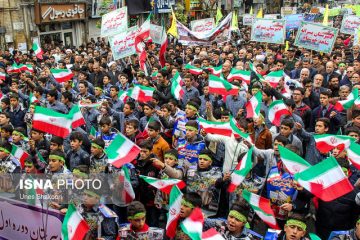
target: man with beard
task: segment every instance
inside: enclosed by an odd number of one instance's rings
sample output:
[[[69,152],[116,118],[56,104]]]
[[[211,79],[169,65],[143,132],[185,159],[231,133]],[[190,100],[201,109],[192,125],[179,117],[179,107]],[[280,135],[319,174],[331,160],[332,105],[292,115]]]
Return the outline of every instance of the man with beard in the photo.
[[[337,74],[334,74],[329,77],[328,87],[331,91],[332,92],[331,97],[339,97],[339,78]]]

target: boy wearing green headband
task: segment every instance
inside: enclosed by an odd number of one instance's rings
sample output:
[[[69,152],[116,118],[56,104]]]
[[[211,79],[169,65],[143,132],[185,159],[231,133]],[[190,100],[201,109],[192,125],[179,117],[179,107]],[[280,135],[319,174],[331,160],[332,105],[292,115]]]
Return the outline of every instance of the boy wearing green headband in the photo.
[[[50,173],[54,174],[54,173],[58,174],[69,173],[71,172],[65,167],[65,155],[62,151],[56,150],[55,151],[51,151],[49,157],[49,164],[47,170],[46,168],[46,173]]]
[[[216,219],[212,219],[206,218],[204,224],[204,231],[211,228],[215,228],[222,236],[223,238],[228,240],[253,239],[263,239],[260,235],[252,231],[245,226],[248,222],[249,208],[239,204],[233,204],[227,218],[227,221]]]
[[[28,146],[25,139],[29,140],[28,139],[25,135],[26,135],[25,130],[25,129],[21,127],[16,127],[12,133],[12,144],[17,146],[20,147],[26,151],[28,151]]]
[[[280,240],[304,240],[308,238],[305,238],[307,227],[306,222],[305,224],[305,219],[302,215],[298,214],[292,214],[285,223],[284,230],[280,232],[277,239]]]
[[[103,93],[103,88],[100,86],[96,86],[94,90],[94,94],[95,92],[94,97],[95,97],[97,101],[101,101],[105,99],[106,99],[106,97]]]
[[[90,173],[105,173],[106,170],[107,172],[108,160],[107,155],[104,153],[105,143],[102,138],[96,138],[96,139],[92,141],[91,146],[90,165]]]

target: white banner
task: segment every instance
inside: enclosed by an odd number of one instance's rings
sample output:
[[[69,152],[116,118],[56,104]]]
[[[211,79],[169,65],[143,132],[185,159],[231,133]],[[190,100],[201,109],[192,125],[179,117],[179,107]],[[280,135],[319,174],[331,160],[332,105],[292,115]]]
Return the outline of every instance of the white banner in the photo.
[[[128,27],[127,7],[122,7],[124,8],[121,8],[106,14],[102,16],[101,33],[101,37],[106,37],[118,34],[119,33],[126,31]]]
[[[161,26],[156,25],[152,24],[150,26],[150,34],[152,41],[153,42],[157,44],[161,44],[161,39],[162,31],[163,27]]]
[[[115,60],[116,60],[130,56],[136,53],[134,39],[135,41],[135,35],[138,30],[138,26],[135,26],[130,28],[125,32],[123,32],[114,36],[109,37],[109,41],[112,51],[114,59]]]
[[[243,17],[243,25],[250,26],[252,25],[254,17],[254,15],[248,14],[244,14]]]
[[[0,198],[0,238],[9,239],[44,239],[61,240],[61,229],[63,216],[65,216],[54,210],[48,210],[48,212],[38,207],[28,205],[24,203],[8,199]],[[46,223],[41,221],[47,219]],[[46,225],[46,232],[44,228]],[[47,236],[45,238],[45,231]]]
[[[347,15],[343,17],[343,20],[341,25],[340,32],[348,34],[354,34],[354,31],[357,30],[360,25],[360,17],[353,15]]]
[[[190,26],[192,31],[197,32],[210,32],[215,26],[214,18],[207,18],[205,19],[195,20],[190,22]]]

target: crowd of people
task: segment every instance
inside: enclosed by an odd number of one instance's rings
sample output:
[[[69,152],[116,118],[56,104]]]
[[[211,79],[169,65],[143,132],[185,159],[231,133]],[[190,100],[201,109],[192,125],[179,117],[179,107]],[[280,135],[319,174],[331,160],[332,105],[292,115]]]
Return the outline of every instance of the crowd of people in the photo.
[[[91,228],[85,239],[163,239],[164,235],[170,196],[150,185],[139,175],[162,179],[181,179],[186,183],[180,213],[180,222],[189,217],[195,208],[200,207],[205,217],[204,231],[213,227],[226,239],[262,239],[266,232],[266,224],[254,212],[242,195],[244,190],[260,195],[270,200],[277,223],[281,230],[273,239],[299,240],[310,239],[308,233],[313,232],[324,239],[360,239],[360,200],[357,196],[360,172],[348,159],[346,147],[339,146],[327,153],[320,152],[316,145],[314,136],[324,134],[348,135],[360,142],[360,110],[354,106],[347,110],[339,111],[333,107],[338,101],[345,100],[355,88],[360,88],[360,45],[353,45],[351,36],[339,32],[332,54],[323,54],[293,45],[294,36],[289,36],[290,47],[285,50],[284,45],[268,44],[250,41],[250,27],[240,25],[240,31],[232,35],[228,42],[220,44],[213,42],[208,46],[185,46],[175,41],[168,42],[165,66],[161,66],[158,58],[159,48],[154,42],[147,45],[147,59],[148,77],[140,68],[137,55],[114,61],[111,50],[105,39],[93,40],[77,48],[45,47],[42,59],[37,58],[33,52],[25,53],[0,49],[0,73],[5,73],[5,77],[0,80],[1,96],[0,126],[1,130],[0,155],[0,171],[4,176],[18,173],[26,176],[44,173],[56,176],[64,175],[76,178],[85,178],[92,174],[106,174],[109,192],[100,194],[93,189],[86,190],[80,196],[75,193],[71,200]],[[314,165],[330,156],[334,156],[355,189],[349,193],[329,202],[318,199],[296,182],[280,159],[279,146],[285,147]],[[32,123],[35,107],[41,106],[66,115],[74,105],[79,104],[86,124],[75,129],[64,139],[33,128]],[[252,72],[249,86],[240,80],[234,80],[230,83],[240,88],[238,95],[220,96],[209,91],[208,82],[212,67],[221,67],[221,78],[227,79],[232,69],[253,71],[250,67],[250,62],[256,69],[257,73],[264,76],[273,71],[284,70],[284,76],[275,88]],[[124,169],[116,167],[109,163],[105,150],[120,133],[140,147],[140,154],[132,161],[124,165],[128,171],[135,194],[133,201],[126,201],[124,194]],[[199,127],[199,117],[215,122],[228,122],[234,118],[239,129],[250,136],[251,140],[233,135],[229,136],[208,133]],[[252,169],[239,186],[230,194],[227,190],[231,181],[231,174],[244,156],[253,146]],[[280,126],[274,126],[269,119],[269,105],[278,98],[283,100],[291,114],[280,118]],[[137,85],[155,88],[151,101],[139,102],[122,94]],[[260,116],[247,118],[246,104],[259,90],[262,94]],[[172,80],[177,71],[184,81],[182,98],[177,101],[171,91]],[[74,75],[70,81],[58,83],[50,72],[52,68],[70,69]],[[13,144],[29,153],[23,167],[12,153]],[[111,199],[111,204],[105,204],[117,217],[99,217],[104,199]],[[14,64],[32,64],[33,71],[6,72]],[[65,214],[68,205],[52,200],[48,206]],[[191,239],[178,224],[174,239]],[[190,73],[187,64],[202,69],[201,74]],[[336,235],[333,231],[343,231]]]

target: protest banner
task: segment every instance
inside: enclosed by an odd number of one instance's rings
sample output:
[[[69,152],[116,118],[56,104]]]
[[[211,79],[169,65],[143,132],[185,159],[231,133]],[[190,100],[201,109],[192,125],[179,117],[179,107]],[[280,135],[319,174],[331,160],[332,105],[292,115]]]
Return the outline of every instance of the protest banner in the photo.
[[[281,7],[281,16],[284,17],[288,15],[296,14],[297,12],[297,7]]]
[[[139,27],[135,26],[130,28],[126,31],[113,36],[109,37],[109,41],[113,54],[114,60],[116,60],[129,56],[136,53],[134,39],[135,39],[135,35]]]
[[[298,29],[300,27],[301,23],[303,20],[303,14],[292,14],[294,15],[289,15],[285,16],[286,24],[286,30],[294,29]]]
[[[48,210],[38,207],[26,204],[22,202],[0,197],[0,239],[61,239],[61,228],[64,215],[60,214],[60,212],[55,210]],[[48,222],[43,222],[45,218]]]
[[[278,44],[283,44],[285,40],[285,20],[281,19],[283,20],[265,19],[255,18],[252,25],[251,37],[251,41],[264,42]]]
[[[230,13],[214,28],[209,32],[195,32],[188,29],[188,28],[178,21],[177,22],[178,36],[179,34],[178,42],[184,45],[188,45],[192,46],[197,45],[202,45],[209,46],[214,41],[221,44],[230,40],[231,34],[231,27],[232,13]]]
[[[357,30],[360,25],[360,17],[359,17],[352,15],[347,15],[343,17],[343,19],[340,30],[341,33],[352,34],[350,35],[354,34],[354,31]]]
[[[161,40],[162,32],[163,27],[161,26],[156,25],[154,24],[150,24],[150,34],[152,41],[153,42],[157,44],[162,44]]]
[[[251,26],[254,18],[254,16],[250,14],[244,14],[243,17],[243,25],[247,26]]]
[[[299,30],[296,35],[295,44],[296,46],[325,53],[331,53],[334,44],[338,33],[338,29],[321,25],[322,24],[318,24],[306,22],[302,22]]]
[[[357,45],[360,46],[360,27],[356,29],[355,30],[353,34],[354,34],[354,40],[353,45]]]
[[[122,7],[124,8],[121,8],[106,14],[102,16],[101,31],[101,37],[106,37],[117,34],[123,32],[127,30],[128,23],[127,18],[127,7]]]
[[[210,32],[215,26],[214,18],[207,18],[205,19],[195,20],[190,22],[190,26],[192,31],[197,32]]]

